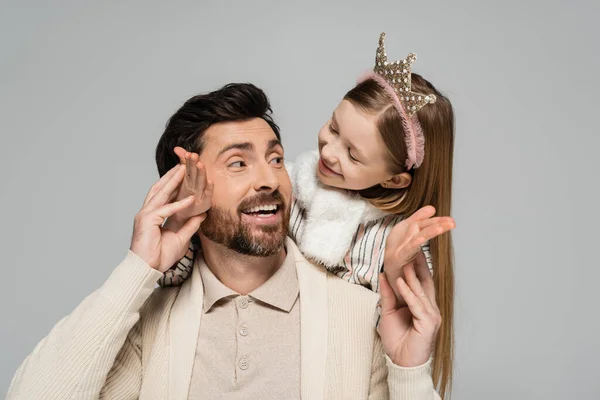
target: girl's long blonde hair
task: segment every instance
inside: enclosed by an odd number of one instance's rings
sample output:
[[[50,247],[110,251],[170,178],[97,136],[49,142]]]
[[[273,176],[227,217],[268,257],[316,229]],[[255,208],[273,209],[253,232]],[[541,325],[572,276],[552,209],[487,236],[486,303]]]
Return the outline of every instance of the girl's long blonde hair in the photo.
[[[412,90],[422,94],[436,94],[437,102],[425,106],[416,113],[422,128],[425,139],[425,158],[419,168],[406,171],[405,164],[407,155],[401,118],[388,94],[375,80],[367,80],[359,84],[349,91],[344,98],[364,111],[378,116],[377,127],[382,138],[387,147],[390,172],[394,174],[409,172],[412,176],[412,183],[405,189],[387,189],[379,185],[357,192],[379,209],[391,213],[409,216],[425,205],[433,205],[440,216],[449,216],[451,211],[452,175],[454,138],[454,115],[452,105],[448,99],[436,90],[434,86],[418,74],[412,73]],[[433,276],[438,304],[442,318],[442,324],[437,337],[433,358],[433,380],[443,400],[451,390],[454,352],[453,321],[454,287],[453,258],[453,249],[450,232],[431,240],[430,246],[433,262]]]

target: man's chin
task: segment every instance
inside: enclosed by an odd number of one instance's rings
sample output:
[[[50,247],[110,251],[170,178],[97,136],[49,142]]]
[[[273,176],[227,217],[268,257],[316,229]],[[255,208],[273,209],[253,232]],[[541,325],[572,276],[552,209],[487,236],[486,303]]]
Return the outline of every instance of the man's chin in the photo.
[[[247,238],[241,237],[237,237],[232,244],[231,249],[242,254],[258,257],[268,257],[276,254],[284,248],[286,239],[285,235],[277,235],[269,234],[269,236],[256,235],[252,235],[252,237]]]
[[[258,226],[246,225],[246,231],[249,232],[250,236],[257,239],[264,240],[268,241],[274,237],[272,236],[277,236],[277,237],[286,235],[281,224],[275,225],[260,225]]]
[[[253,243],[259,246],[264,247],[281,247],[281,244],[284,244],[286,239],[287,233],[282,232],[278,226],[275,230],[267,230],[263,227],[256,229],[256,231],[251,231],[249,239]]]

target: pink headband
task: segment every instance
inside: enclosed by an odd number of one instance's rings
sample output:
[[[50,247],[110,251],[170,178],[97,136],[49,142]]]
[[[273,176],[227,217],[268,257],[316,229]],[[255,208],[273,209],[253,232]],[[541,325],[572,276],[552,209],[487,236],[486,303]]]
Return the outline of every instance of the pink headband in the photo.
[[[367,80],[371,79],[377,82],[386,92],[391,98],[396,109],[401,116],[402,124],[405,134],[405,143],[407,151],[407,156],[406,165],[407,169],[417,168],[422,164],[424,157],[424,150],[425,138],[420,124],[416,115],[409,117],[393,89],[384,79],[372,71],[368,71],[358,79],[357,84],[361,83]]]
[[[402,124],[405,134],[404,138],[407,151],[406,168],[419,168],[424,159],[425,149],[424,150],[425,140],[422,128],[415,113],[425,105],[435,103],[437,97],[432,94],[422,94],[412,91],[411,86],[412,75],[411,66],[416,60],[416,54],[410,53],[406,59],[388,63],[384,45],[385,33],[381,33],[378,46],[375,65],[372,71],[367,72],[360,77],[357,83],[361,83],[367,80],[372,79],[383,88],[392,100],[395,108],[401,116]]]

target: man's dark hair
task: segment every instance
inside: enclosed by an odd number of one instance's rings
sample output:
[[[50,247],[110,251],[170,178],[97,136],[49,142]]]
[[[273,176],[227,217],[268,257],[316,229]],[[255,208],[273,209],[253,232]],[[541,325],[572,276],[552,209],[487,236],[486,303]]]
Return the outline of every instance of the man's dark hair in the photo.
[[[272,117],[272,110],[266,94],[260,88],[248,83],[230,83],[215,91],[195,96],[186,101],[182,107],[168,120],[165,130],[158,143],[156,150],[156,164],[161,177],[172,168],[179,163],[179,159],[173,151],[174,147],[179,146],[191,152],[201,153],[205,144],[203,139],[205,131],[213,124],[221,122],[230,122],[243,121],[255,118],[261,118],[267,122],[274,132],[277,138],[281,141],[279,129]]]

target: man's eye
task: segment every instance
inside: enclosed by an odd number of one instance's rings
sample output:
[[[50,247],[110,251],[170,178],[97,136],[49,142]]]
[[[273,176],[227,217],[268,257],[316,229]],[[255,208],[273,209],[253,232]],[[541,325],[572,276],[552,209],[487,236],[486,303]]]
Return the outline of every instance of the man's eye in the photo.
[[[272,158],[271,163],[276,164],[282,164],[284,160],[284,158],[282,157],[277,157],[273,159]]]
[[[237,161],[230,164],[229,167],[236,168],[243,168],[245,165],[246,164],[242,161]]]

